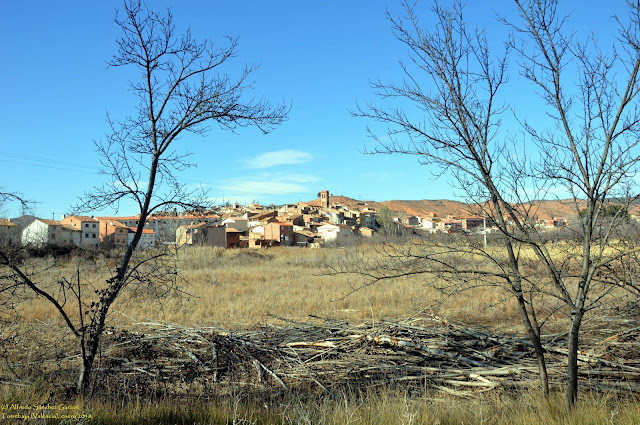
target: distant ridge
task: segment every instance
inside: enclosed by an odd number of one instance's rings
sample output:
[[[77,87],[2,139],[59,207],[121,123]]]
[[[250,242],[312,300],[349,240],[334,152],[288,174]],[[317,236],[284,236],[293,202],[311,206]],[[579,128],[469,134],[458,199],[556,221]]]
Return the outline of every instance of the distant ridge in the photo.
[[[364,201],[358,200],[345,196],[335,196],[331,195],[330,204],[339,204],[351,209],[368,207],[378,210],[383,206],[385,206],[398,215],[413,215],[423,217],[429,216],[435,213],[438,217],[457,216],[462,216],[479,213],[479,209],[474,207],[474,205],[458,201],[439,199],[441,200],[400,200],[378,201]],[[535,209],[535,215],[541,218],[549,217],[566,218],[570,219],[578,215],[578,210],[583,208],[582,202],[578,202],[577,210],[573,200],[569,199],[563,200],[545,200],[536,202]],[[634,205],[634,208],[630,209],[629,213],[640,215],[640,205]],[[320,199],[309,202],[317,203]]]
[[[443,200],[407,200],[375,201],[366,201],[358,200],[345,196],[330,196],[330,204],[339,204],[351,209],[359,208],[360,209],[367,207],[378,210],[383,206],[385,206],[397,214],[404,215],[426,216],[435,214],[440,217],[466,215],[470,214],[471,205],[459,201]],[[319,204],[319,199],[308,202],[312,204]]]

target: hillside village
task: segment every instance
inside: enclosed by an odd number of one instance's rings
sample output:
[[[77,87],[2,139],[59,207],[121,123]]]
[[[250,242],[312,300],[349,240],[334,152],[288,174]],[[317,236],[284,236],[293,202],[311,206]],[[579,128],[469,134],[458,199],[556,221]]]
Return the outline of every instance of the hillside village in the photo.
[[[267,207],[256,204],[243,205],[233,204],[218,206],[206,211],[181,213],[176,212],[153,215],[148,218],[138,247],[147,248],[163,244],[175,244],[179,246],[209,246],[227,248],[266,248],[276,246],[317,247],[327,244],[347,245],[359,238],[374,238],[381,230],[380,208],[385,204],[359,201],[344,197],[333,197],[326,189],[318,194],[319,198],[313,201]],[[101,217],[69,215],[59,221],[26,216],[15,219],[0,219],[0,231],[3,241],[14,244],[42,246],[47,245],[73,245],[83,247],[97,247],[102,246],[125,247],[132,242],[139,220],[139,216]],[[468,214],[445,215],[432,210],[418,215],[402,214],[391,217],[395,234],[446,233],[490,233],[496,231],[495,227],[481,216]],[[550,216],[538,218],[539,228],[552,231],[564,229],[570,221],[566,218]]]

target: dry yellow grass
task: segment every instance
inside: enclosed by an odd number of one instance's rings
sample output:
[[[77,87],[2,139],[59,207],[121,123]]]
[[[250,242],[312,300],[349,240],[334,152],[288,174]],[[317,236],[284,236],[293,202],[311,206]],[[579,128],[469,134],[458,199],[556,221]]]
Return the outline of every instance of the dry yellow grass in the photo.
[[[175,322],[186,325],[201,324],[217,324],[232,328],[253,326],[275,320],[268,315],[274,315],[299,320],[315,315],[358,320],[403,315],[425,306],[436,298],[436,294],[424,286],[420,279],[404,280],[389,284],[377,285],[352,293],[353,288],[362,284],[348,276],[326,276],[326,263],[345,253],[342,249],[315,250],[311,249],[277,248],[259,252],[240,250],[220,251],[209,248],[198,248],[182,254],[182,269],[189,284],[186,289],[192,296],[168,300],[159,319],[156,303],[133,301],[137,307],[134,311],[130,302],[117,307],[138,320],[151,319]]]
[[[355,248],[302,249],[278,248],[261,251],[196,248],[179,252],[178,265],[187,284],[184,288],[190,295],[158,301],[147,293],[127,293],[113,306],[110,324],[130,328],[134,321],[164,321],[189,326],[217,326],[233,330],[279,321],[269,315],[304,321],[310,314],[354,321],[375,320],[411,315],[429,309],[450,319],[502,329],[521,331],[516,305],[500,288],[488,287],[468,291],[446,300],[426,283],[427,276],[413,276],[380,283],[352,292],[363,283],[362,278],[352,275],[327,276],[327,265],[337,261],[355,259]],[[472,400],[421,398],[415,399],[391,389],[379,389],[363,398],[346,394],[343,400],[311,400],[297,403],[294,397],[263,410],[263,403],[238,409],[238,405],[221,406],[218,401],[176,409],[168,403],[133,407],[123,400],[118,412],[110,405],[89,404],[85,407],[104,423],[154,423],[158,422],[223,423],[231,417],[253,423],[519,423],[601,423],[609,420],[615,423],[636,423],[640,413],[635,404],[601,397],[583,401],[577,411],[568,416],[559,397],[547,405],[539,401],[536,395],[522,394],[512,397],[503,394]],[[72,382],[75,377],[60,361],[78,363],[62,347],[73,347],[73,341],[55,310],[43,300],[32,297],[18,305],[23,329],[33,328],[31,343],[39,349],[23,346],[29,352],[40,353],[30,361],[39,364],[44,376],[56,376],[63,371],[70,374],[65,380]],[[52,282],[65,277],[72,280],[78,267],[86,290],[89,282],[99,286],[109,277],[110,257],[98,256],[93,260],[72,259],[58,264],[41,275],[41,282]],[[34,394],[50,394],[49,382],[35,383]],[[376,249],[367,246],[357,248],[371,258],[380,255]],[[0,398],[24,400],[26,395],[4,393]],[[71,313],[76,308],[70,300],[66,307]],[[45,260],[34,260],[35,266],[47,264]],[[42,334],[43,327],[53,330]],[[43,386],[43,391],[36,391],[39,384]]]
[[[90,423],[110,424],[158,424],[162,423],[217,424],[340,424],[367,425],[416,424],[468,424],[523,425],[546,424],[557,425],[610,424],[630,425],[640,423],[640,406],[635,399],[618,399],[614,396],[586,394],[582,396],[576,409],[569,413],[565,410],[561,395],[554,393],[549,401],[544,401],[536,394],[521,392],[465,399],[444,398],[436,393],[424,398],[415,398],[397,388],[382,388],[365,392],[351,392],[347,389],[332,399],[310,397],[304,394],[298,394],[302,399],[293,396],[285,399],[276,396],[273,400],[257,397],[244,397],[232,396],[220,399],[184,400],[163,400],[147,401],[138,399],[90,400],[80,399],[53,404],[77,407],[76,412],[91,417]],[[0,388],[0,399],[9,404],[46,405],[50,400],[30,392]],[[45,413],[58,413],[55,409]],[[47,423],[64,423],[53,420]]]
[[[178,258],[179,269],[186,283],[183,288],[189,295],[158,300],[144,294],[126,294],[112,307],[113,319],[128,321],[164,321],[187,325],[214,325],[230,328],[246,328],[275,321],[270,314],[296,320],[305,320],[310,314],[349,320],[375,320],[410,315],[426,309],[447,317],[471,323],[502,327],[518,326],[518,313],[515,305],[501,289],[491,287],[475,289],[444,301],[442,295],[427,285],[428,276],[413,276],[379,283],[354,291],[365,282],[363,278],[352,275],[330,276],[326,274],[328,264],[353,257],[355,262],[355,248],[299,249],[295,248],[277,248],[259,251],[243,250],[226,250],[202,247],[180,251]],[[100,257],[91,262],[74,259],[56,266],[41,276],[43,282],[54,282],[64,277],[74,279],[76,268],[80,266],[81,280],[99,286],[109,277],[110,259]],[[45,300],[31,298],[20,305],[21,317],[27,322],[59,321],[57,313]],[[372,248],[360,247],[369,257],[382,255]],[[68,309],[74,314],[75,305],[68,305]]]
[[[198,325],[214,325],[232,329],[248,328],[275,321],[272,315],[303,321],[310,315],[315,315],[356,321],[389,318],[411,315],[423,310],[437,313],[450,319],[505,329],[520,330],[518,311],[513,299],[501,289],[493,287],[483,287],[464,292],[447,299],[428,285],[430,276],[418,275],[382,282],[354,291],[366,282],[360,275],[327,275],[328,265],[341,261],[359,261],[354,247],[317,249],[279,248],[258,251],[248,250],[226,250],[205,247],[187,249],[179,252],[177,262],[181,274],[185,281],[183,288],[188,295],[159,300],[144,291],[136,294],[126,293],[112,307],[112,320],[128,322],[135,321],[167,321],[187,326]],[[112,258],[98,255],[90,261],[74,259],[58,264],[39,276],[42,282],[55,282],[61,278],[74,279],[77,266],[83,282],[101,286],[110,275]],[[22,318],[27,322],[60,321],[57,312],[44,300],[31,298],[19,305]],[[375,247],[359,246],[358,253],[372,259],[381,258],[381,254]],[[69,301],[67,308],[75,315],[75,305]],[[557,246],[558,255],[568,252]],[[36,260],[36,266],[45,264],[44,260]]]

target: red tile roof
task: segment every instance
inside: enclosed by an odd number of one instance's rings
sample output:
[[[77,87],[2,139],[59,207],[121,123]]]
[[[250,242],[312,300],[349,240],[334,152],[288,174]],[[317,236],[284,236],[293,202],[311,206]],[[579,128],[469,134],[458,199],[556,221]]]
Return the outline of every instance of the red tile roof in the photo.
[[[143,228],[142,231],[143,234],[153,234],[155,233],[153,229]],[[134,233],[137,231],[137,228],[133,227],[128,227],[128,229]]]
[[[99,220],[97,221],[123,221],[133,219],[137,219],[140,217],[116,217],[100,216],[102,217],[97,217],[95,218]]]

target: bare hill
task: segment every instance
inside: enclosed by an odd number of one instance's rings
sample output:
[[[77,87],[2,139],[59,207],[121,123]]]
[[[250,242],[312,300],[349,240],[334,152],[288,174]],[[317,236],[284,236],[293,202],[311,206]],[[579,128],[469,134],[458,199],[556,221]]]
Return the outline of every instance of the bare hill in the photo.
[[[361,210],[367,207],[379,210],[383,205],[399,215],[412,215],[424,217],[435,215],[441,217],[466,215],[470,214],[472,206],[459,201],[441,200],[408,200],[372,201],[363,201],[344,196],[331,196],[330,201],[331,204],[339,204],[351,209],[359,208]],[[313,203],[317,203],[320,200],[314,200]]]
[[[474,205],[457,201],[445,200],[392,200],[380,203],[391,210],[408,215],[412,215],[422,217],[435,216],[439,217],[456,216],[461,216],[473,214],[478,212],[478,208]]]
[[[363,201],[344,196],[331,196],[330,201],[331,204],[339,204],[351,209],[357,208],[362,209],[368,207],[378,210],[383,206],[385,206],[398,215],[413,215],[421,217],[435,216],[439,217],[456,216],[461,216],[480,213],[480,209],[473,204],[468,204],[463,202],[450,200],[404,200],[374,201]],[[572,218],[578,214],[573,200],[545,200],[534,203],[532,213],[540,218],[553,217]],[[578,209],[583,208],[579,202]],[[319,199],[310,202],[317,203]]]

